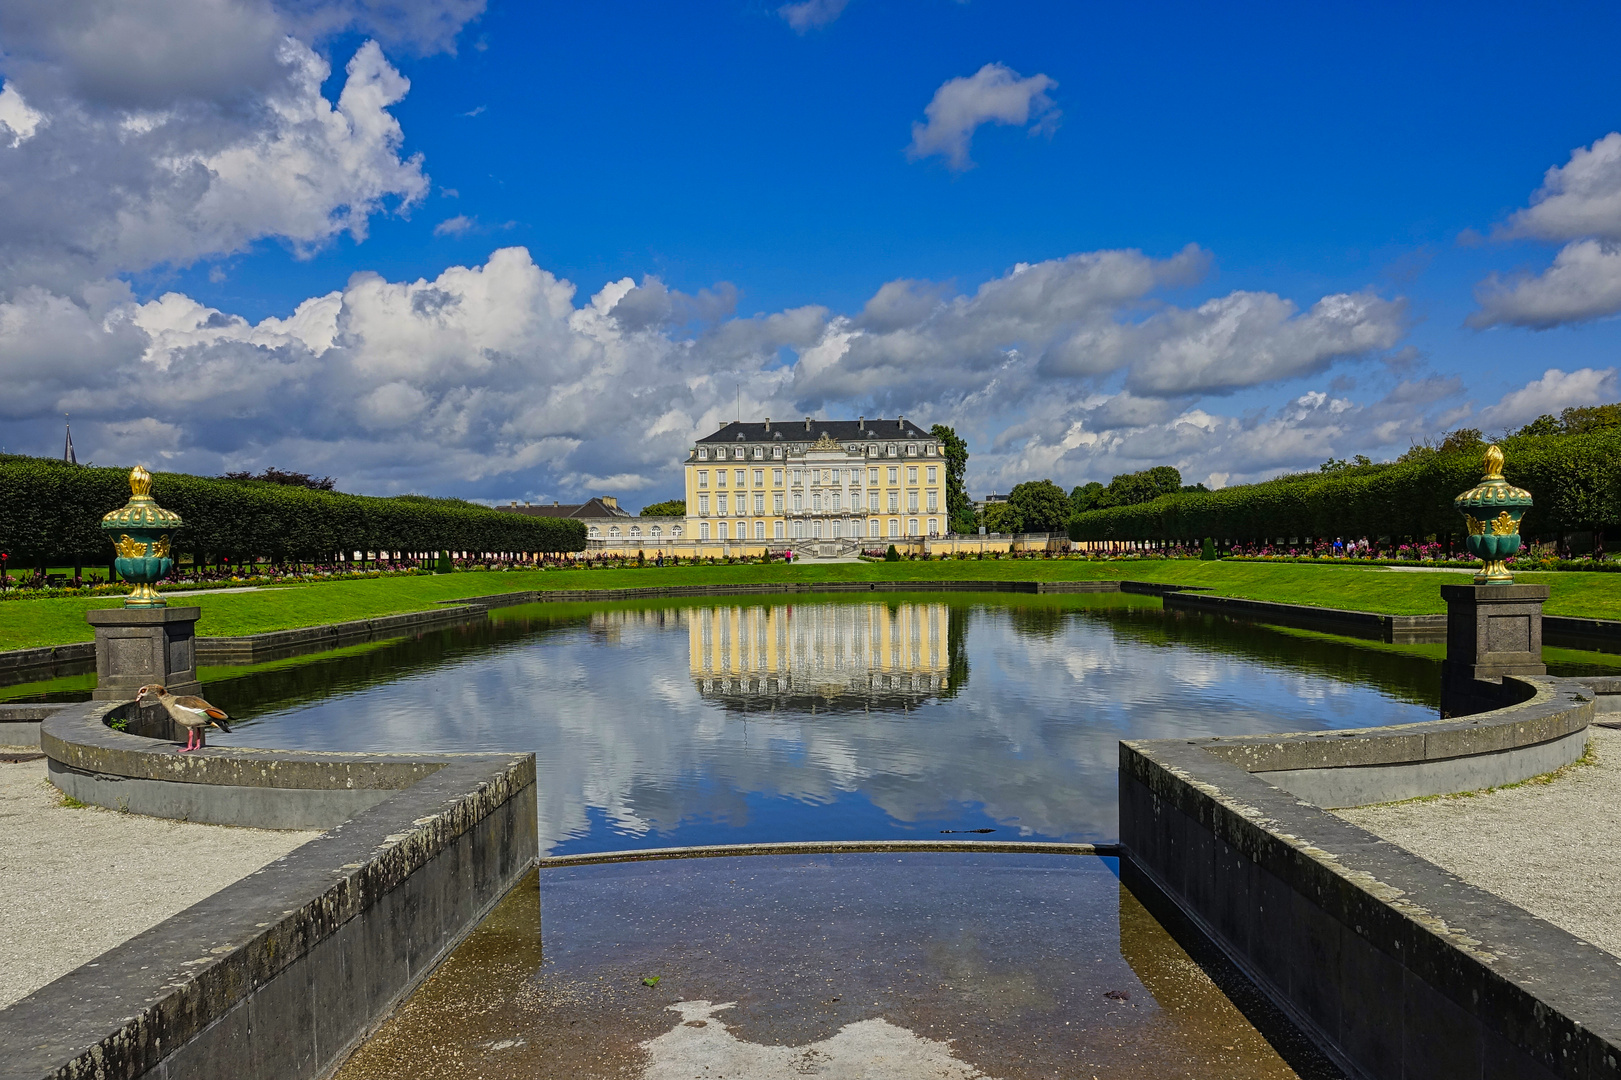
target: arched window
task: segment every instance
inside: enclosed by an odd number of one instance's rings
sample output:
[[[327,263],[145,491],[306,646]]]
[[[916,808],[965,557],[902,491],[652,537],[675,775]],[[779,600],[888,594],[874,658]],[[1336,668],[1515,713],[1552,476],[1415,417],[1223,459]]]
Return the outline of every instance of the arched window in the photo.
[[[616,538],[620,536],[621,532],[620,528],[617,525],[610,528],[609,536],[612,538]]]
[[[728,523],[724,521],[718,523],[718,539],[723,540],[728,539]]]
[[[641,534],[639,526],[634,525],[630,527],[630,536],[635,537],[640,537]]]
[[[706,541],[710,539],[710,527],[708,522],[700,522],[700,539]]]
[[[661,526],[655,525],[650,528],[650,535],[655,538],[661,537],[662,533]]]
[[[678,538],[681,536],[682,530],[680,526],[673,526],[671,532],[672,538]]]
[[[779,520],[774,523],[774,539],[785,539],[785,523]]]
[[[762,540],[765,538],[765,523],[762,521],[756,521],[754,526],[755,534],[755,539]]]
[[[599,528],[593,525],[588,528],[588,537],[595,538],[599,536]]]

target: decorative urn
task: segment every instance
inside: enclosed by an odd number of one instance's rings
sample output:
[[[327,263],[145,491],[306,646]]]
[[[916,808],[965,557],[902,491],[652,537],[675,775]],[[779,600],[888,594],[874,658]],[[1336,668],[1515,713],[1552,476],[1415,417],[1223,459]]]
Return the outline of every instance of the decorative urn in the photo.
[[[1504,456],[1498,445],[1490,445],[1484,457],[1485,475],[1478,485],[1459,495],[1453,505],[1465,516],[1468,534],[1466,542],[1469,552],[1484,562],[1484,569],[1473,578],[1476,584],[1511,584],[1514,578],[1503,562],[1520,550],[1519,523],[1524,514],[1532,505],[1532,497],[1528,491],[1509,485],[1502,475]]]
[[[150,495],[152,476],[144,467],[136,466],[130,473],[131,497],[126,505],[105,515],[100,525],[112,541],[117,555],[114,566],[119,575],[137,587],[125,598],[125,607],[143,608],[167,606],[152,586],[171,571],[174,564],[170,556],[172,535],[183,526],[180,516],[157,505]]]

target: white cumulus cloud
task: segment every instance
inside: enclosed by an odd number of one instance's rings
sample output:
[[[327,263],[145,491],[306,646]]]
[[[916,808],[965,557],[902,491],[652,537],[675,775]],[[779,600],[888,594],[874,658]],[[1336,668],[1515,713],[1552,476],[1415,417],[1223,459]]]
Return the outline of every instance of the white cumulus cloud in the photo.
[[[1046,92],[1057,87],[1057,82],[1042,73],[1025,78],[1002,63],[988,63],[972,76],[952,78],[940,86],[925,109],[927,122],[914,122],[908,156],[912,161],[935,155],[944,157],[952,170],[960,171],[973,167],[969,147],[974,132],[985,123],[1022,126],[1033,122],[1032,133],[1049,133],[1055,129],[1062,115]]]
[[[849,3],[849,0],[802,0],[802,2],[788,3],[777,9],[779,15],[797,32],[801,34],[828,25],[837,20]]]

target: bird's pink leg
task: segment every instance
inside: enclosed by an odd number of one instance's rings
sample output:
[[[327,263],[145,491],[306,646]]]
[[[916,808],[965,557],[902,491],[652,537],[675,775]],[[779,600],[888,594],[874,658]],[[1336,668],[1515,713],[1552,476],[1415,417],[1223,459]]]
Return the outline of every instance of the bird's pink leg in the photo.
[[[188,737],[186,746],[179,752],[187,752],[195,749],[194,742],[196,734],[195,729],[188,728]]]

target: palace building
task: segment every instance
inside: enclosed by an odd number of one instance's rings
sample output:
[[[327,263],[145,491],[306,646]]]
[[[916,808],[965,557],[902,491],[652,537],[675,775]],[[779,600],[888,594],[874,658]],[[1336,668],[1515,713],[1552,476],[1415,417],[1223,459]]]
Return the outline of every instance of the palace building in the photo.
[[[947,533],[945,460],[939,439],[905,418],[868,420],[862,416],[855,421],[806,420],[787,424],[741,422],[729,424],[692,446],[686,464],[686,536],[693,540],[793,545],[795,541],[855,539],[872,541],[937,536]]]

